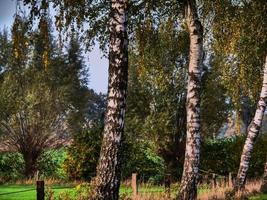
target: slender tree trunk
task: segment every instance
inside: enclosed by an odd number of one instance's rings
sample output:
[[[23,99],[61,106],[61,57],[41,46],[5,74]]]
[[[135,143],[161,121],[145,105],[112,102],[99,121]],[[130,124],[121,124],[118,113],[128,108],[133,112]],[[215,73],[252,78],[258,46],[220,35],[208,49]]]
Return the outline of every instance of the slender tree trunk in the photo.
[[[198,18],[196,4],[196,0],[187,0],[185,8],[186,19],[190,37],[190,55],[188,75],[187,98],[186,108],[187,110],[187,129],[186,148],[184,166],[182,179],[179,193],[177,199],[180,200],[195,200],[197,197],[197,188],[199,164],[200,152],[200,136],[201,138],[200,129],[200,98],[201,76],[203,61],[203,28]]]
[[[264,172],[261,185],[260,192],[266,194],[267,194],[267,160],[265,164]]]
[[[126,103],[126,98],[128,75],[128,49],[127,26],[127,0],[111,0],[111,6],[109,28],[110,33],[109,54],[109,72],[107,110],[105,117],[105,121],[103,138],[100,155],[95,182],[94,196],[90,198],[97,200],[117,200],[119,197],[119,192],[121,173],[121,155],[122,143],[124,128],[124,123]]]
[[[247,137],[244,145],[239,168],[234,188],[235,191],[239,191],[243,189],[244,189],[246,176],[247,176],[247,171],[248,171],[251,154],[253,149],[254,143],[259,133],[261,126],[264,114],[266,108],[267,98],[267,55],[266,57],[266,61],[264,69],[264,73],[263,82],[262,88],[260,96],[254,118],[249,127]]]

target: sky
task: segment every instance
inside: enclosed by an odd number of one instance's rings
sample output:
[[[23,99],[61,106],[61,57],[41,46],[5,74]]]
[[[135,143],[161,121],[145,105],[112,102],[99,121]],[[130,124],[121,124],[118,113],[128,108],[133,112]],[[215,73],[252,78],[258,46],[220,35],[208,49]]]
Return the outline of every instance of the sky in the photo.
[[[90,55],[85,58],[86,64],[87,65],[89,65],[89,74],[90,72],[89,81],[89,87],[93,89],[97,92],[105,93],[107,92],[108,74],[108,61],[106,58],[102,58],[102,54],[97,44],[94,48],[90,53],[85,53]],[[13,22],[14,16],[16,9],[16,0],[0,0],[0,30],[1,30],[6,27],[6,28],[10,28]]]

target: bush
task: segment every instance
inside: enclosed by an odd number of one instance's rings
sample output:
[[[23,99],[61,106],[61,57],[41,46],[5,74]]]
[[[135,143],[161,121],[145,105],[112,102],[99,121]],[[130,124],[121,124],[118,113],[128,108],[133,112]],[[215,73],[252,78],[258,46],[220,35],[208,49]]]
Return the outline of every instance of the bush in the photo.
[[[66,150],[62,149],[56,150],[49,150],[44,152],[40,157],[38,161],[38,166],[37,166],[41,176],[45,178],[51,178],[62,179],[66,177],[66,176],[63,170],[62,165],[66,157]],[[24,160],[22,155],[23,154],[11,152],[13,153],[0,153],[0,183],[13,182],[19,179],[23,179],[24,178],[23,174],[24,168]]]
[[[163,181],[164,177],[165,169],[165,163],[163,159],[163,158],[158,155],[157,154],[155,149],[152,144],[146,141],[136,141],[134,142],[129,142],[125,144],[123,168],[122,169],[123,179],[125,179],[130,178],[132,173],[135,172],[137,173],[140,180],[145,182],[149,182],[153,184],[157,184]]]
[[[23,177],[22,176],[23,168],[20,166],[24,166],[24,161],[22,155],[18,153],[0,153],[0,183],[3,183],[15,180]]]
[[[102,135],[103,127],[103,123],[93,125],[91,129],[84,130],[80,133],[74,136],[74,140],[72,144],[67,151],[67,157],[64,163],[63,167],[69,179],[74,180],[91,180],[92,177],[95,176],[96,168],[100,152]]]
[[[103,122],[100,122],[93,125],[90,129],[84,130],[80,133],[74,136],[74,141],[67,151],[67,157],[64,163],[64,169],[68,176],[72,180],[92,180],[90,179],[96,175],[96,169],[100,153],[102,137],[103,127]],[[124,145],[123,154],[124,160],[122,169],[123,179],[129,178],[133,172],[137,172],[140,178],[145,181],[150,181],[154,183],[158,182],[163,180],[165,167],[163,159],[157,155],[152,145],[146,141],[138,141],[131,142],[127,141]]]
[[[227,175],[231,172],[235,176],[239,167],[240,159],[243,147],[246,137],[244,136],[239,136],[237,137],[226,138],[215,140],[211,140],[207,141],[202,144],[201,161],[200,168],[207,171],[214,172],[221,175]],[[257,138],[253,151],[248,172],[248,177],[259,177],[263,174],[264,166],[265,161],[266,163],[267,141],[267,136],[263,134]]]
[[[66,154],[66,149],[62,148],[61,149],[53,150],[49,150],[44,152],[40,157],[38,161],[38,168],[40,172],[40,175],[46,178],[53,178],[60,179],[64,179],[66,178],[66,174],[64,170],[63,169],[63,164],[66,159],[67,155]]]

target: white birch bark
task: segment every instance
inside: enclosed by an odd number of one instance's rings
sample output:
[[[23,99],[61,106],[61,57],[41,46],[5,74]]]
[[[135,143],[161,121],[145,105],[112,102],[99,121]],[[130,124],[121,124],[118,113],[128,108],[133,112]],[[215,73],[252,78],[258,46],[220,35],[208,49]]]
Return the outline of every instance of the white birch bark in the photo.
[[[124,127],[124,121],[126,102],[126,98],[128,75],[128,49],[127,26],[127,0],[111,0],[111,5],[109,29],[110,33],[109,52],[109,73],[108,90],[107,109],[105,117],[105,121],[103,137],[99,162],[97,168],[97,175],[95,179],[94,197],[90,197],[90,199],[100,200],[117,200],[119,197],[119,192],[121,172],[121,150]]]
[[[201,78],[202,69],[203,61],[203,28],[198,18],[196,4],[196,0],[186,0],[186,20],[189,31],[190,39],[190,53],[188,75],[187,98],[186,108],[187,112],[187,129],[186,148],[184,166],[182,179],[179,193],[177,199],[182,200],[195,200],[197,197],[197,192],[198,172],[199,168],[200,148],[200,141],[201,137],[200,130],[200,100]]]
[[[267,55],[266,57],[265,65],[264,69],[263,82],[260,96],[254,118],[253,119],[248,129],[248,132],[246,140],[243,149],[241,157],[239,169],[236,180],[234,188],[235,191],[239,191],[243,189],[244,189],[245,183],[246,178],[252,151],[254,146],[254,143],[259,133],[261,126],[264,114],[266,108],[267,98]]]

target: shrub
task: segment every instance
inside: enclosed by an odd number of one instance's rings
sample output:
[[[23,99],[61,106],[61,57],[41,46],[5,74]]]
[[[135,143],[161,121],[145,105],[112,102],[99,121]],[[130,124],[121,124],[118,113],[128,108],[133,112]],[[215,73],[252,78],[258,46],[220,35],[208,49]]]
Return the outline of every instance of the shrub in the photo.
[[[74,136],[74,140],[71,146],[67,150],[67,157],[64,163],[63,167],[69,179],[74,180],[90,180],[95,174],[101,146],[101,142],[103,127],[103,123],[94,124],[92,128],[83,130],[82,132]]]
[[[45,178],[49,178],[64,179],[66,176],[64,171],[62,167],[62,165],[66,157],[66,151],[62,148],[63,149],[45,151],[40,157],[38,161],[38,165],[37,167],[39,171],[41,176]],[[0,153],[0,183],[13,182],[19,179],[23,179],[24,178],[23,174],[24,168],[24,160],[22,154],[13,152],[9,153]]]
[[[44,152],[40,157],[38,161],[38,168],[40,172],[40,176],[41,175],[46,178],[53,178],[60,179],[64,179],[66,178],[66,174],[64,170],[63,169],[63,164],[66,159],[66,149],[62,148],[60,149],[52,149]]]
[[[94,124],[90,129],[84,130],[80,133],[74,136],[74,141],[67,151],[67,157],[64,163],[64,169],[68,176],[72,180],[91,180],[91,178],[95,176],[97,164],[100,152],[102,138],[103,126],[103,122],[99,122]],[[137,172],[140,178],[144,181],[150,180],[151,182],[156,183],[163,180],[165,167],[163,159],[158,155],[154,149],[152,144],[146,141],[136,141],[132,142],[126,141],[123,146],[124,146],[123,153],[124,160],[122,170],[123,175],[123,179],[129,178],[133,172]]]
[[[22,176],[23,168],[20,166],[24,166],[24,161],[22,155],[18,153],[0,153],[0,183],[4,183],[10,181],[16,180],[17,179],[22,178]]]
[[[221,175],[228,175],[230,172],[236,175],[239,165],[242,151],[245,140],[245,136],[235,136],[237,137],[225,138],[216,140],[212,140],[206,141],[202,144],[201,159],[200,168],[204,170],[214,172]],[[267,137],[264,133],[257,138],[252,154],[248,173],[248,177],[259,177],[262,175],[264,168],[264,163],[266,162],[267,142]]]
[[[163,158],[158,155],[157,154],[155,148],[152,144],[147,141],[136,141],[134,142],[129,142],[125,144],[124,155],[124,161],[123,163],[124,165],[122,169],[123,179],[125,179],[130,178],[132,173],[135,172],[137,173],[140,180],[140,181],[147,182],[149,181],[150,183],[155,184],[159,183],[164,180],[165,167],[165,163],[163,159]]]

